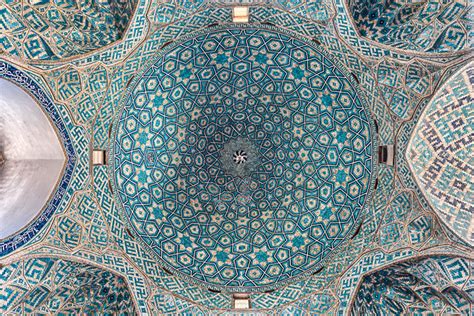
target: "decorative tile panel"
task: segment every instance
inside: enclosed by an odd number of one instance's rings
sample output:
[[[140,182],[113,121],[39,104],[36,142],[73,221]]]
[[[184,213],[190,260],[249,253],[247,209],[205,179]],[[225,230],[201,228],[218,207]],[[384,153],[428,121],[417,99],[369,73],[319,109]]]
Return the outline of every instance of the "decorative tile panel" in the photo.
[[[223,286],[243,291],[272,286],[320,268],[331,249],[335,248],[355,229],[371,185],[374,149],[370,119],[351,76],[323,52],[310,43],[268,28],[244,28],[236,26],[197,34],[164,52],[130,87],[116,130],[112,163],[117,192],[132,229],[155,254],[162,264],[178,273],[215,287]],[[241,163],[233,159],[243,154],[247,159]]]
[[[445,83],[427,105],[415,128],[407,149],[406,156],[421,190],[433,208],[444,222],[461,238],[470,244],[474,244],[474,119],[474,104],[473,100],[474,72],[473,63],[469,63]]]
[[[37,314],[54,314],[67,315],[90,314],[111,314],[130,315],[136,312],[132,296],[123,277],[103,269],[85,264],[61,259],[43,258],[36,258],[13,263],[4,267],[0,267],[0,282],[1,286],[0,295],[2,299],[0,305],[0,313],[14,315]]]
[[[90,167],[90,150],[110,147],[112,119],[120,112],[119,103],[128,87],[147,63],[179,43],[183,43],[182,37],[196,31],[209,32],[208,26],[219,24],[230,26],[232,4],[250,5],[250,26],[273,25],[283,32],[295,32],[328,54],[328,60],[336,60],[348,71],[347,75],[360,83],[360,95],[367,99],[368,109],[376,121],[376,137],[381,145],[396,144],[395,167],[383,166],[378,167],[373,198],[367,201],[362,225],[339,246],[337,253],[312,275],[291,282],[270,292],[252,293],[253,315],[297,314],[347,314],[360,281],[367,273],[410,257],[442,254],[469,255],[473,250],[440,222],[415,182],[405,157],[407,144],[423,109],[428,103],[428,97],[459,68],[468,57],[463,34],[449,31],[440,43],[441,54],[420,49],[415,51],[375,40],[360,36],[345,0],[325,1],[222,0],[216,1],[141,1],[137,2],[133,19],[122,19],[123,23],[130,24],[121,35],[104,46],[97,45],[76,47],[88,53],[83,54],[59,45],[57,51],[43,30],[45,18],[9,23],[24,12],[12,14],[0,9],[0,30],[3,23],[10,28],[0,34],[1,54],[18,64],[48,94],[58,112],[51,117],[55,121],[63,121],[76,155],[76,161],[70,183],[50,219],[30,240],[0,259],[0,264],[15,262],[30,255],[45,257],[61,256],[73,261],[85,260],[123,275],[137,304],[137,313],[171,314],[239,315],[228,310],[231,306],[231,295],[225,291],[218,293],[201,284],[191,283],[174,273],[165,272],[128,225],[115,203],[112,180],[105,166]],[[434,22],[441,29],[455,30],[460,24],[464,34],[473,33],[467,13],[463,15],[441,11],[455,2],[449,2],[433,14],[441,19]],[[36,5],[15,1],[6,1],[8,8],[31,6],[40,17],[39,8],[52,8],[59,3],[40,2]],[[38,36],[53,48],[44,51],[36,41]],[[414,41],[405,47],[425,45]],[[434,39],[421,37],[430,46]],[[101,17],[93,16],[94,21],[102,21]],[[227,150],[235,153],[234,147],[228,146]],[[247,148],[247,157],[253,148]],[[108,36],[115,36],[115,29]]]

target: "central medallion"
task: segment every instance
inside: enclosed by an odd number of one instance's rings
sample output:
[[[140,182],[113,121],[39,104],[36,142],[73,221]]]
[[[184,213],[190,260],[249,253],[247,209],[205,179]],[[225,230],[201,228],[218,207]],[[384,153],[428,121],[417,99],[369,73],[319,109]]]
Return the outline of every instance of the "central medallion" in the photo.
[[[170,45],[132,82],[123,101],[123,108],[115,123],[112,159],[114,184],[118,201],[131,230],[160,264],[185,279],[211,288],[238,291],[259,291],[278,287],[305,276],[320,268],[340,244],[350,237],[359,222],[370,190],[374,161],[374,143],[369,114],[350,75],[312,42],[268,27],[236,27],[209,29]]]
[[[233,159],[236,164],[241,164],[246,162],[248,158],[247,153],[245,151],[239,150],[235,152],[233,156]]]
[[[261,161],[259,152],[254,144],[248,139],[238,137],[231,140],[222,146],[220,153],[220,162],[223,170],[230,175],[237,177],[249,177],[252,173],[256,171],[257,167]]]

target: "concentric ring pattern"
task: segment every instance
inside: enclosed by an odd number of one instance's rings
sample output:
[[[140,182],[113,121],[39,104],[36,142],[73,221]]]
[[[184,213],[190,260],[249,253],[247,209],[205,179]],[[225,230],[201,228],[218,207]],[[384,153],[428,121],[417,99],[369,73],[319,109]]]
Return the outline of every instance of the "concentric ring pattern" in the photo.
[[[374,165],[374,144],[369,115],[350,77],[313,43],[270,28],[236,27],[208,29],[170,46],[131,84],[115,126],[112,162],[116,192],[133,232],[164,266],[183,277],[210,287],[238,290],[259,290],[274,288],[319,268],[339,244],[350,237],[361,215],[369,193]]]

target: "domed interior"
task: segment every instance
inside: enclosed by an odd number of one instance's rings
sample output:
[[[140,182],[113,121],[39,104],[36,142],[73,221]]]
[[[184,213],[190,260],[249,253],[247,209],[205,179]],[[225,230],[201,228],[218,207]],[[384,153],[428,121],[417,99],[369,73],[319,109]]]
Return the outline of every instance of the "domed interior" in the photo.
[[[193,279],[206,282],[209,286],[239,289],[273,287],[316,270],[353,231],[360,220],[370,188],[374,164],[374,145],[371,119],[352,76],[318,47],[303,39],[271,29],[250,27],[217,29],[197,34],[167,49],[159,58],[149,65],[131,86],[117,125],[114,147],[114,165],[116,186],[131,228],[151,250],[163,265]]]
[[[474,93],[471,45],[473,3],[465,0],[382,0],[303,1],[181,0],[28,1],[2,1],[0,53],[0,294],[0,314],[61,314],[238,315],[465,314],[472,310],[473,232],[472,97]],[[25,150],[14,161],[11,151]]]

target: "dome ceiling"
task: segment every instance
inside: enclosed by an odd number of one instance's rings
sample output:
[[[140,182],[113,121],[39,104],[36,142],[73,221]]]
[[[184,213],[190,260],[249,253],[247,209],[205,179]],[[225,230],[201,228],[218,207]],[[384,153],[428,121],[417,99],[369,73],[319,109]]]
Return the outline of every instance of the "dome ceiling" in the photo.
[[[467,20],[472,4],[455,1],[424,1],[419,6],[390,2],[383,8],[373,1],[245,1],[241,0],[119,1],[123,13],[111,14],[113,2],[92,3],[13,0],[0,13],[0,75],[25,89],[39,104],[53,124],[67,157],[62,179],[39,219],[0,243],[0,293],[9,293],[5,304],[0,304],[0,313],[13,314],[25,310],[53,314],[63,311],[180,315],[233,315],[237,297],[250,304],[253,313],[265,315],[346,315],[356,311],[374,310],[381,313],[412,308],[427,309],[440,298],[454,301],[435,311],[464,311],[464,303],[456,305],[457,294],[470,301],[472,274],[466,275],[463,262],[443,259],[443,269],[435,269],[437,258],[465,258],[471,262],[473,253],[464,233],[455,233],[461,221],[443,217],[449,207],[430,199],[424,179],[432,160],[420,155],[430,142],[422,127],[427,125],[421,114],[453,97],[449,91],[464,81],[463,94],[473,92],[464,74],[459,81],[459,72],[472,58],[466,39],[471,29]],[[466,128],[448,129],[465,112],[453,111],[436,128],[448,137],[459,137]],[[244,2],[250,6],[248,24],[233,24],[234,8]],[[79,272],[77,287],[53,283],[70,268]],[[46,18],[57,10],[69,21],[84,21],[83,25],[70,24],[62,29]],[[458,274],[466,285],[442,293],[446,280]],[[411,282],[421,266],[432,272],[426,282]],[[110,304],[100,304],[90,294],[105,303],[110,293],[123,293],[123,306],[111,295]],[[55,289],[79,293],[58,297]],[[113,16],[121,17],[118,24],[103,24]],[[453,177],[463,176],[458,164],[448,165],[457,169]],[[472,230],[463,216],[463,232]],[[379,296],[374,300],[367,299],[369,292]],[[462,158],[462,150],[449,153]],[[86,30],[83,40],[74,36]],[[372,280],[387,284],[379,288]],[[131,296],[126,296],[122,278]]]
[[[361,217],[370,188],[374,164],[374,143],[370,117],[353,78],[323,51],[308,41],[267,28],[248,28],[236,27],[199,33],[168,49],[132,83],[117,125],[113,158],[115,183],[127,217],[133,230],[165,266],[181,274],[217,287],[224,286],[243,290],[253,287],[273,287],[319,268],[339,244],[350,237]]]

